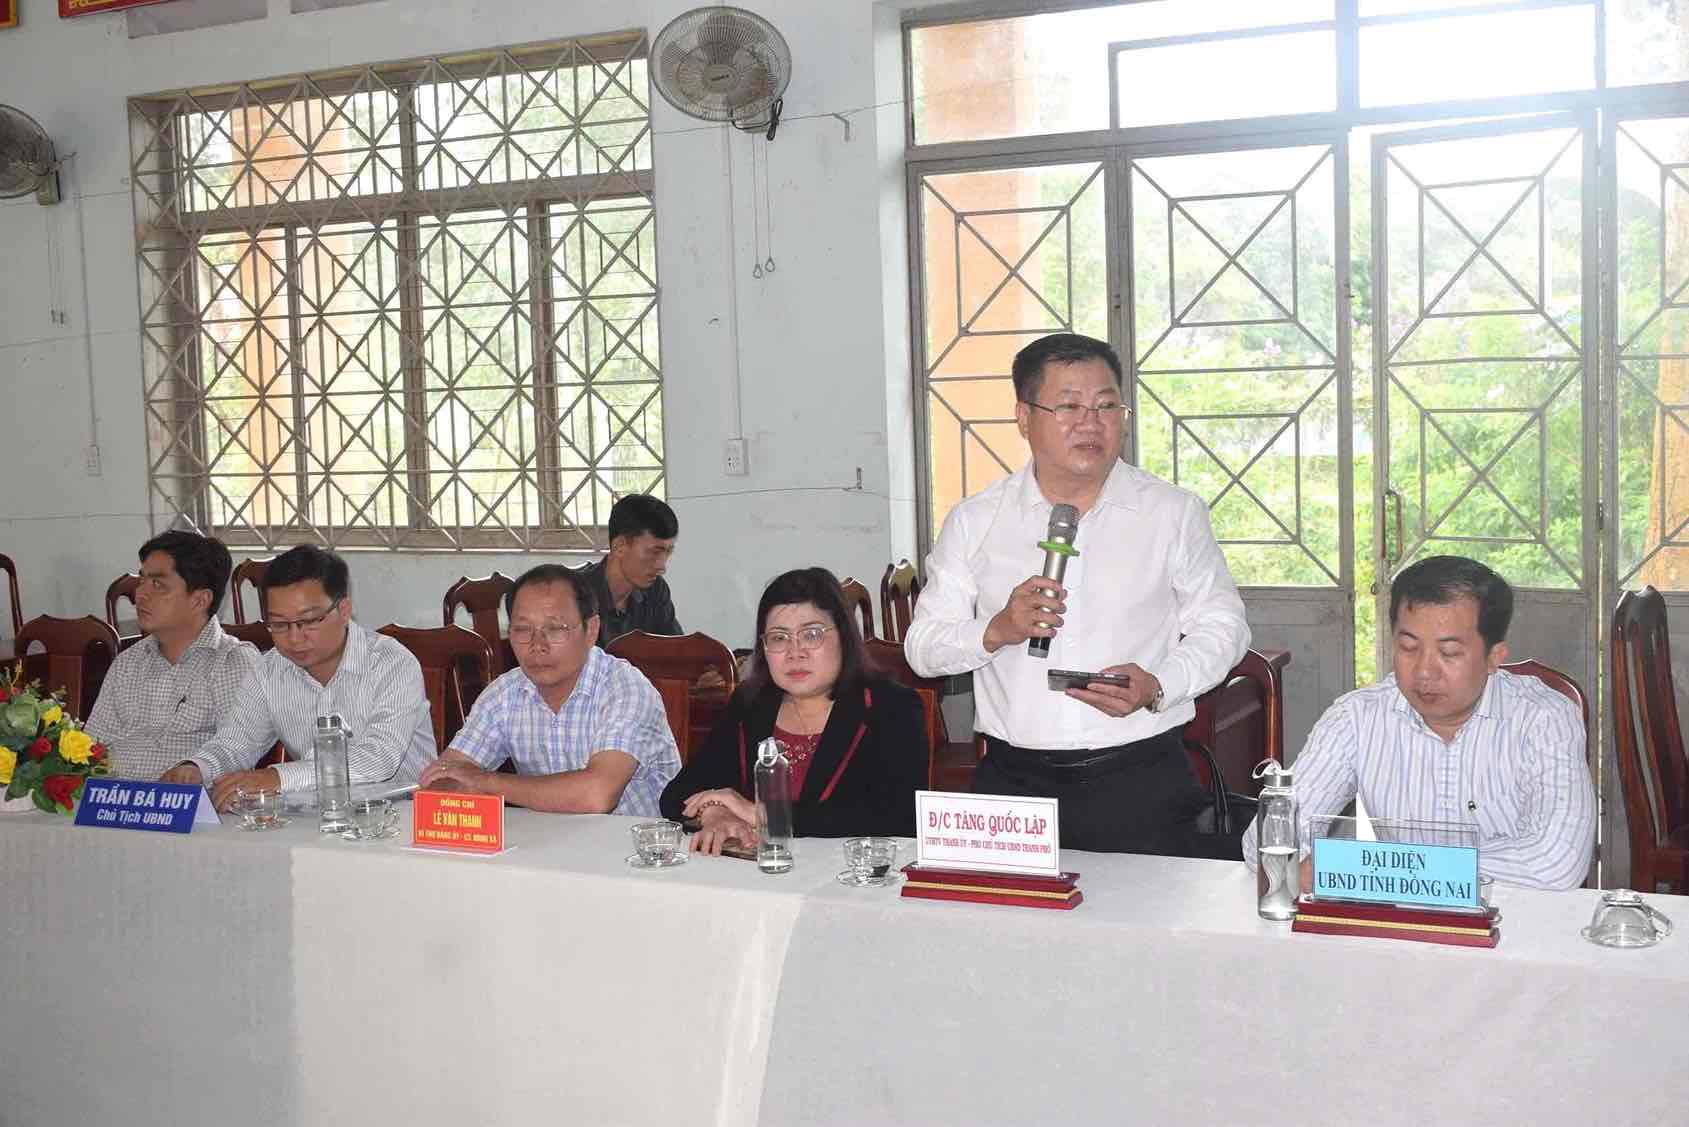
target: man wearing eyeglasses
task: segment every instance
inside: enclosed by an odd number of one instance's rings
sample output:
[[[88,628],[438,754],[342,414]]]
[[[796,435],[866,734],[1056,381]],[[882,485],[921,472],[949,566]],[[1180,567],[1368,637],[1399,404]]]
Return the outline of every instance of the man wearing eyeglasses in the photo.
[[[1206,506],[1198,497],[1121,460],[1127,416],[1119,357],[1103,340],[1057,333],[1026,345],[1012,363],[1016,423],[1032,454],[1026,467],[964,500],[950,512],[927,562],[927,579],[904,644],[909,663],[923,676],[973,672],[976,728],[987,736],[987,755],[975,771],[976,792],[1059,797],[1062,846],[1097,851],[1239,856],[1237,839],[1215,840],[1195,832],[1195,818],[1208,805],[1186,759],[1180,730],[1194,714],[1193,698],[1220,681],[1247,649],[1250,637],[1243,605],[1212,531]],[[1081,514],[1063,586],[1040,576],[1052,505],[1071,504]],[[1053,668],[1119,676],[1122,680],[1051,692],[1046,675]],[[1047,659],[1028,654],[1030,638],[1051,638]]]
[[[509,636],[519,667],[500,676],[482,692],[453,743],[422,775],[422,785],[502,795],[510,802],[548,812],[657,815],[660,792],[680,769],[678,750],[657,691],[637,668],[595,646],[601,621],[590,576],[548,563],[525,571],[506,595]],[[496,771],[507,759],[514,762],[515,775]]]
[[[303,544],[269,562],[263,585],[266,622],[276,647],[261,658],[214,737],[191,758],[164,775],[164,780],[207,784],[216,808],[227,809],[240,788],[280,788],[284,794],[312,791],[315,785],[313,745],[316,717],[338,713],[348,734],[348,758],[352,783],[413,783],[437,752],[420,664],[404,646],[353,621],[348,566],[338,554]],[[252,768],[279,739],[288,752],[288,762],[258,770]]]

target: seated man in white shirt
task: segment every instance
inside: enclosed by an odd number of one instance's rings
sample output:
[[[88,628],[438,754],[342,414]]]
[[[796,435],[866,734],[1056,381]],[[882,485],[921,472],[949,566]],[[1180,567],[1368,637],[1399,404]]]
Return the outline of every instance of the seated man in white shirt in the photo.
[[[976,792],[1059,797],[1061,842],[1066,849],[1237,857],[1237,839],[1196,834],[1195,818],[1208,805],[1189,764],[1180,732],[1194,714],[1193,698],[1222,680],[1247,649],[1250,637],[1240,597],[1213,534],[1206,505],[1191,493],[1121,461],[1126,415],[1119,358],[1107,343],[1086,337],[1059,333],[1028,344],[1013,360],[1017,426],[1032,450],[1028,466],[956,505],[947,518],[927,563],[927,579],[904,644],[911,666],[926,677],[972,671],[977,729],[986,735],[988,752],[975,771]],[[1081,514],[1063,587],[1040,576],[1052,505],[1071,504]],[[1045,678],[1052,669],[1126,675],[1127,685],[1095,682],[1057,694]],[[1029,638],[1051,638],[1047,659],[1028,654]]]
[[[92,737],[107,747],[116,777],[152,780],[193,754],[213,735],[220,720],[232,710],[238,690],[259,659],[258,649],[223,632],[216,616],[233,567],[229,551],[219,540],[175,529],[149,539],[139,550],[140,577],[134,598],[140,629],[146,636],[118,656],[108,672],[85,728]]]
[[[1536,677],[1511,674],[1498,668],[1509,656],[1505,639],[1514,605],[1507,582],[1478,561],[1443,555],[1422,560],[1399,573],[1391,588],[1390,622],[1393,639],[1393,673],[1378,684],[1343,695],[1325,712],[1292,765],[1301,818],[1300,839],[1306,847],[1311,818],[1338,813],[1358,797],[1371,818],[1466,825],[1477,831],[1480,871],[1502,882],[1548,889],[1576,888],[1585,878],[1595,835],[1595,797],[1586,761],[1587,732],[1578,707]],[[1250,825],[1242,846],[1250,867],[1256,866],[1256,826]],[[1311,884],[1304,864],[1304,890]]]
[[[636,667],[595,647],[601,621],[591,577],[558,565],[536,565],[518,578],[506,597],[510,641],[520,666],[500,676],[482,692],[453,743],[422,775],[422,785],[502,795],[512,803],[542,811],[657,816],[660,793],[680,769],[678,751],[657,690]],[[517,775],[496,770],[507,759],[514,760]]]
[[[168,781],[206,784],[219,811],[228,808],[240,787],[279,787],[286,795],[314,790],[313,732],[317,716],[339,714],[347,735],[351,783],[391,781],[396,785],[414,781],[437,754],[420,663],[402,644],[353,622],[347,563],[336,554],[307,544],[284,552],[267,566],[263,590],[267,626],[275,640],[275,649],[263,655],[213,739],[163,777]],[[290,761],[260,770],[252,769],[279,739]]]

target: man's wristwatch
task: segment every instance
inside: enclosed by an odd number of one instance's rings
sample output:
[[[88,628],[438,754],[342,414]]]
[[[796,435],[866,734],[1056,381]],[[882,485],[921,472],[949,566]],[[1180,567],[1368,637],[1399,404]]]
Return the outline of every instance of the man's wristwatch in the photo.
[[[1144,707],[1151,713],[1160,713],[1164,700],[1164,691],[1158,679],[1157,685],[1154,695],[1146,702]]]

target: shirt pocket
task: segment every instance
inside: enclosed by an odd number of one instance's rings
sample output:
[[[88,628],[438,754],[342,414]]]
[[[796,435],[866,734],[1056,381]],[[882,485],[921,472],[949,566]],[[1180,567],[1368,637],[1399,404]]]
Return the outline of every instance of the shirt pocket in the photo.
[[[1475,781],[1474,800],[1477,805],[1475,816],[1484,839],[1503,839],[1519,836],[1522,813],[1519,796],[1516,788],[1502,785],[1500,781],[1492,778],[1480,777]]]

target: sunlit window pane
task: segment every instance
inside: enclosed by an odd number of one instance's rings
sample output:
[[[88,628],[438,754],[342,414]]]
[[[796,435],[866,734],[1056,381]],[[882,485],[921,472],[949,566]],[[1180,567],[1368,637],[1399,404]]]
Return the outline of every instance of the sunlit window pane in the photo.
[[[1360,102],[1365,107],[1588,89],[1594,86],[1594,8],[1578,6],[1367,25],[1360,27]]]
[[[1336,106],[1335,33],[1329,32],[1301,33],[1189,43],[1121,51],[1117,58],[1120,125],[1124,127],[1326,111]]]

